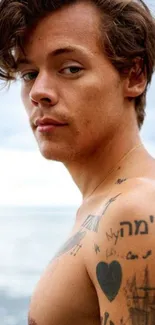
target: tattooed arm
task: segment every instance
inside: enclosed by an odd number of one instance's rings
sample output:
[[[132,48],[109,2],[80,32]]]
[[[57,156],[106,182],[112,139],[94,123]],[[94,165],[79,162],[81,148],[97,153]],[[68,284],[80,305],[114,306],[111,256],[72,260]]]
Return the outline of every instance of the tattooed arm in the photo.
[[[153,325],[155,318],[155,249],[155,206],[154,193],[146,194],[146,191],[136,192],[125,194],[119,197],[114,204],[110,206],[103,218],[100,221],[98,232],[89,232],[84,249],[84,258],[86,267],[89,275],[96,289],[100,306],[101,320],[101,325]]]

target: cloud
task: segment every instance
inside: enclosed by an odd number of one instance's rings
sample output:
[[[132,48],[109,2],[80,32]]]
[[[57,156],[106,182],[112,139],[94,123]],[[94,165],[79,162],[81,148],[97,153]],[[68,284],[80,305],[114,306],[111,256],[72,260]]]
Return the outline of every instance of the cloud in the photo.
[[[21,141],[21,137],[27,139],[27,135],[30,140],[29,143],[30,148],[32,148],[32,143],[35,143],[34,142],[29,125],[28,118],[22,103],[20,96],[20,86],[17,82],[10,87],[9,91],[3,90],[0,94],[1,101],[0,106],[0,112],[1,116],[0,123],[0,147],[3,148],[11,148],[9,149],[16,148],[23,149],[25,144],[26,144],[26,150],[27,148],[27,141],[23,141],[23,144]],[[33,148],[34,148],[34,144],[33,144]]]
[[[81,195],[72,180],[69,174],[62,164],[46,160],[37,152],[28,152],[0,150],[0,189],[1,187],[0,205],[70,205],[81,203]]]

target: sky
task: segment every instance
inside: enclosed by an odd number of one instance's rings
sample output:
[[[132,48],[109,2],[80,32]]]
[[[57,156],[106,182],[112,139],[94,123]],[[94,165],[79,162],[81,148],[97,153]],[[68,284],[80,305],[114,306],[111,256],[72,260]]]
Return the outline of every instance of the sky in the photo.
[[[0,92],[0,172],[0,206],[42,206],[65,205],[79,205],[81,201],[81,195],[68,172],[64,166],[61,163],[49,161],[43,158],[40,153],[36,142],[30,129],[28,119],[21,100],[20,97],[20,85],[18,83],[12,85],[9,91],[4,90]],[[141,136],[144,143],[149,152],[155,157],[155,76],[154,76],[148,92],[147,101],[146,118],[141,132]],[[146,2],[155,13],[155,5],[154,0],[149,0],[144,2]]]

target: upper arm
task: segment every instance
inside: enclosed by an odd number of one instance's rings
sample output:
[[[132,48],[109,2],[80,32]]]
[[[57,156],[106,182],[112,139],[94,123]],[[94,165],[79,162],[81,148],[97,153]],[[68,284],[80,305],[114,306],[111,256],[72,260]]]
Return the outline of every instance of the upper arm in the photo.
[[[100,306],[101,324],[106,325],[153,325],[155,322],[155,235],[155,203],[152,199],[148,202],[143,201],[136,203],[131,200],[126,201],[120,197],[114,204],[110,206],[101,220],[97,231],[89,232],[85,245],[84,258],[87,271],[96,289]]]

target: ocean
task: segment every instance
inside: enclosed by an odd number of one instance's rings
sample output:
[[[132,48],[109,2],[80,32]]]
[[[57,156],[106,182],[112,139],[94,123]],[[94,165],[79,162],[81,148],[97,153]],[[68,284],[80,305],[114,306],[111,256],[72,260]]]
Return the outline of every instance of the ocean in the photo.
[[[74,223],[77,207],[17,207],[19,208],[12,207],[0,208],[0,325],[27,325],[27,317],[31,295],[42,273],[53,257],[59,248],[66,239]]]

